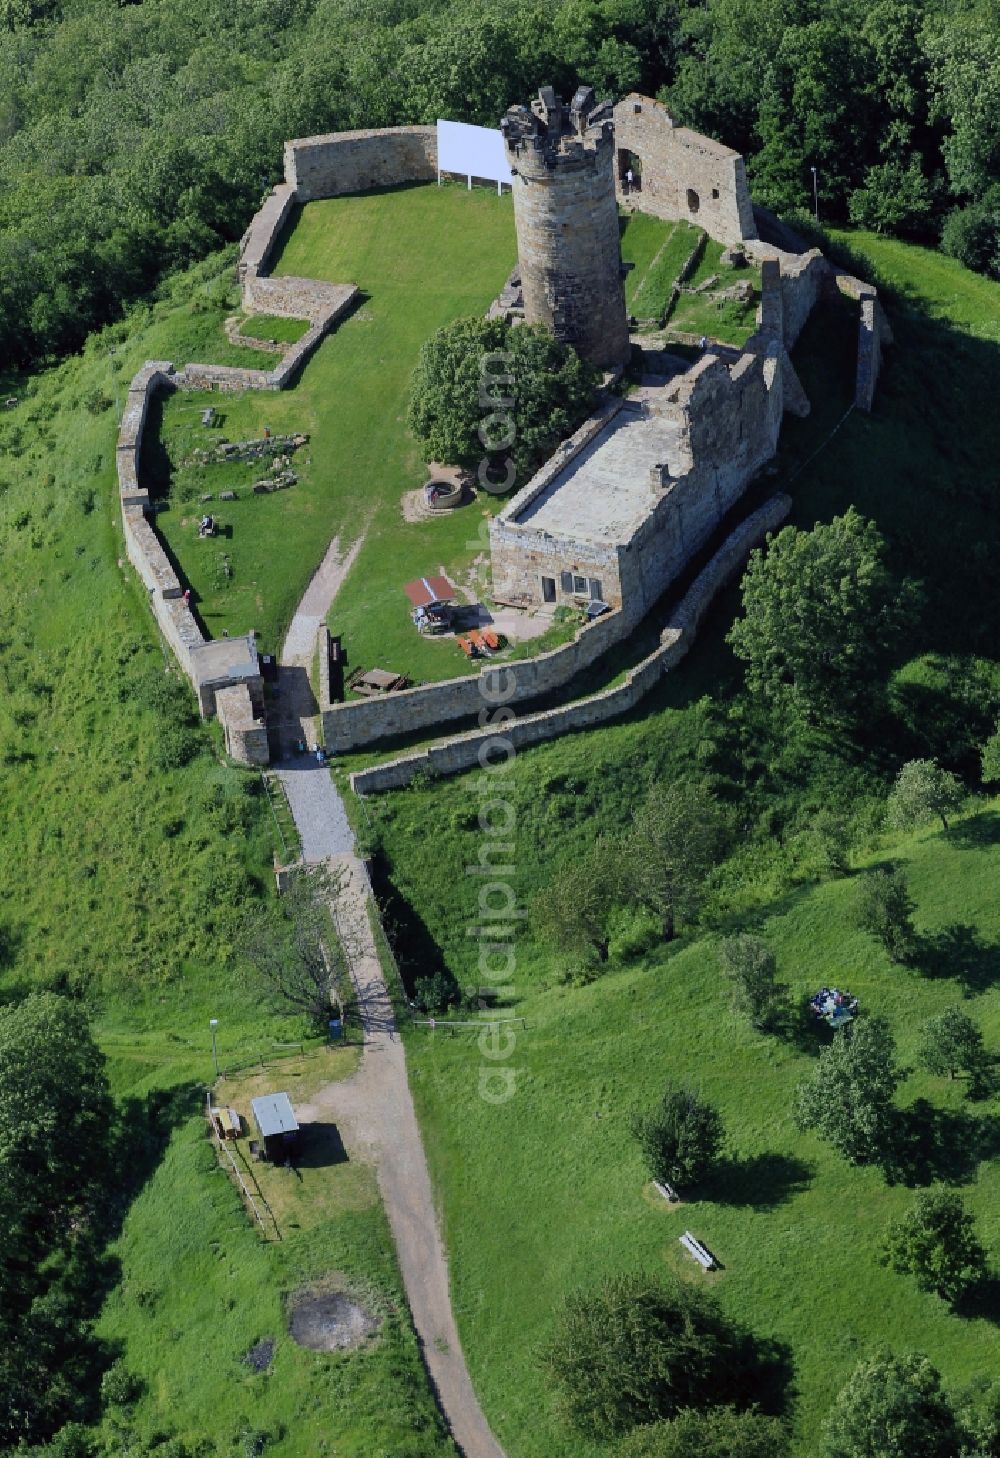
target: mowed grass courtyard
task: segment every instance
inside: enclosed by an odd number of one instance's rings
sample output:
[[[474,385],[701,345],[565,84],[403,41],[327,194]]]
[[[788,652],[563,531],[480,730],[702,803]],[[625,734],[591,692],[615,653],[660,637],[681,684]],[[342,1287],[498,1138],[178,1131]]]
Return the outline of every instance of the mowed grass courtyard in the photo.
[[[292,457],[298,483],[288,490],[255,497],[249,485],[263,473],[260,463],[180,470],[183,487],[156,522],[191,585],[201,620],[213,636],[256,629],[265,650],[278,650],[296,604],[334,536],[343,553],[362,535],[365,541],[330,616],[333,631],[343,634],[351,666],[384,667],[424,681],[467,671],[466,659],[453,639],[423,640],[412,626],[402,584],[414,577],[444,570],[461,583],[483,550],[478,534],[485,514],[497,508],[492,497],[436,519],[407,523],[402,516],[401,498],[426,480],[425,459],[405,420],[410,384],[420,345],[438,329],[460,315],[482,315],[501,288],[516,258],[511,199],[489,190],[431,184],[309,203],[292,222],[273,272],[358,284],[364,296],[356,310],[324,341],[291,391],[207,397],[202,393],[176,394],[163,407],[161,439],[171,463],[157,462],[162,475],[221,434],[233,441],[261,436],[266,426],[275,434],[308,433],[310,442]],[[199,541],[196,524],[205,509],[220,517],[224,535]],[[209,402],[225,417],[218,432],[201,428],[199,415]],[[200,490],[236,489],[238,500],[201,505]]]

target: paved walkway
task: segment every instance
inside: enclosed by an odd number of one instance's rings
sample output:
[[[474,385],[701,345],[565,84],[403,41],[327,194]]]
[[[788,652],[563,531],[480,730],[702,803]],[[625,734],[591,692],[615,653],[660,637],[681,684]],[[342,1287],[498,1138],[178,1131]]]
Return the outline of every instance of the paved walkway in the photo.
[[[321,1087],[310,1104],[298,1106],[299,1119],[334,1118],[350,1156],[374,1164],[422,1354],[444,1416],[462,1458],[504,1458],[479,1405],[466,1366],[451,1305],[448,1266],[438,1226],[430,1178],[407,1077],[404,1047],[396,1029],[368,915],[370,888],[341,799],[328,769],[294,750],[294,739],[317,742],[313,721],[317,708],[308,680],[317,633],[360,542],[342,559],[335,539],[294,616],[279,662],[279,687],[283,705],[282,745],[286,752],[277,766],[301,840],[303,859],[309,863],[327,862],[339,882],[333,913],[352,969],[364,1039],[363,1058],[354,1076]]]
[[[301,841],[303,860],[316,864],[332,856],[346,854],[354,850],[354,838],[342,801],[328,770],[311,755],[301,755],[294,747],[299,740],[312,747],[321,740],[317,720],[319,709],[309,679],[318,635],[336,593],[361,547],[363,535],[341,556],[338,538],[334,538],[299,604],[287,634],[279,660],[278,687],[280,709],[272,718],[282,745],[276,764]]]

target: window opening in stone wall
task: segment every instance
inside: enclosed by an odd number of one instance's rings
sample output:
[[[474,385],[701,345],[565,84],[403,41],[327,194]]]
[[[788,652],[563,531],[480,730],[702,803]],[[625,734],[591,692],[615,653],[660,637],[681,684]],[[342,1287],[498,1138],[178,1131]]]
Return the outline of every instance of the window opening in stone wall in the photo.
[[[700,206],[700,201],[698,193],[694,190],[689,188],[687,191],[687,203],[689,211],[693,213],[698,213]]]
[[[603,601],[602,585],[601,581],[595,578],[591,578],[589,584],[590,596],[592,601]]]
[[[572,594],[573,590],[573,576],[571,572],[567,571],[563,571],[560,578],[562,591],[566,594]]]
[[[554,577],[542,576],[541,581],[543,601],[547,603],[555,602],[556,598],[556,585]]]
[[[718,200],[720,195],[718,188],[712,188],[712,196],[713,200]]]
[[[587,591],[587,583],[585,577],[578,575],[574,575],[573,580],[573,588],[574,594],[581,595],[585,595]]]

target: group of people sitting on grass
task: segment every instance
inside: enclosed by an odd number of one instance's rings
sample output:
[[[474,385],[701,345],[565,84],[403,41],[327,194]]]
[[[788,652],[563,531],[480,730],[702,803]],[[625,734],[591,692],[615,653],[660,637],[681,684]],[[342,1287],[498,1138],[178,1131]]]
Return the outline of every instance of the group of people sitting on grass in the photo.
[[[859,1000],[848,992],[833,988],[823,987],[810,1000],[810,1007],[817,1018],[832,1022],[841,1021],[853,1016],[857,1011]]]

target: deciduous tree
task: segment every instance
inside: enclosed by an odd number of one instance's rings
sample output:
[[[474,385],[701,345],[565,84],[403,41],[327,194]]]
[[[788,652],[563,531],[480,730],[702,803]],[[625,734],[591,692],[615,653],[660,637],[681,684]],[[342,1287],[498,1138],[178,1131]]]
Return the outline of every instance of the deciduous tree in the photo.
[[[912,584],[897,582],[885,563],[885,544],[875,525],[851,508],[845,515],[807,531],[788,526],[752,555],[741,585],[743,612],[728,635],[737,656],[745,661],[748,688],[773,703],[785,705],[811,723],[840,726],[856,717],[862,707],[881,694],[881,672],[905,625],[911,620],[917,595]]]
[[[957,1006],[923,1022],[920,1029],[917,1056],[923,1067],[933,1074],[954,1079],[958,1073],[965,1073],[976,1083],[986,1075],[989,1063],[981,1030],[974,1020]]]
[[[888,1227],[883,1244],[883,1251],[887,1264],[897,1272],[914,1275],[920,1288],[954,1302],[986,1275],[986,1251],[977,1234],[974,1221],[959,1196],[944,1190],[921,1191],[904,1215]]]
[[[334,1006],[346,999],[350,980],[344,948],[331,918],[331,907],[342,891],[343,873],[320,867],[307,867],[295,872],[276,906],[257,910],[245,926],[241,940],[241,953],[262,990],[310,1019],[317,1027],[325,1029]]]
[[[863,876],[858,885],[857,916],[859,927],[880,942],[891,959],[898,963],[905,963],[912,957],[916,941],[916,932],[911,918],[915,905],[910,895],[905,875],[899,867],[890,865],[874,869]]]
[[[961,1439],[956,1416],[942,1389],[941,1376],[925,1356],[914,1354],[895,1355],[887,1348],[880,1348],[860,1362],[839,1395],[824,1426],[821,1458],[958,1458]]]
[[[672,1417],[683,1409],[724,1402],[740,1377],[739,1340],[708,1296],[678,1281],[664,1282],[638,1274],[607,1278],[570,1294],[558,1313],[552,1334],[541,1350],[541,1360],[565,1416],[579,1430],[598,1439],[621,1435],[638,1425]]]
[[[570,347],[559,342],[542,326],[509,327],[502,319],[461,318],[441,329],[422,346],[412,385],[408,419],[431,458],[478,469],[485,458],[489,461],[489,482],[523,485],[540,458],[574,430],[588,412],[597,373]]]
[[[648,1171],[653,1179],[679,1185],[690,1185],[704,1178],[714,1162],[722,1143],[724,1131],[721,1116],[713,1105],[701,1099],[692,1089],[668,1087],[659,1103],[649,1112],[633,1118],[632,1129],[640,1144]]]
[[[777,980],[777,967],[773,951],[763,939],[748,933],[724,939],[719,946],[720,963],[724,974],[730,982],[734,1007],[747,1018],[753,1027],[765,1031],[774,1026],[784,1006],[787,987]]]
[[[677,922],[692,920],[704,895],[707,875],[722,856],[728,836],[728,815],[706,785],[694,781],[682,780],[654,785],[636,813],[634,824],[625,844],[621,867],[632,893],[661,918],[665,940],[673,937]]]
[[[836,1036],[834,1042],[820,1053],[812,1073],[796,1087],[794,1118],[800,1128],[813,1130],[853,1164],[870,1164],[884,1156],[891,1141],[894,1096],[900,1076],[896,1062],[895,1043],[888,1025],[878,1017],[851,1024]]]
[[[887,803],[887,818],[890,825],[898,829],[906,829],[925,823],[932,818],[940,818],[944,830],[948,829],[948,815],[955,813],[961,806],[965,797],[964,788],[957,776],[943,768],[934,759],[915,759],[904,764],[898,774]]]

